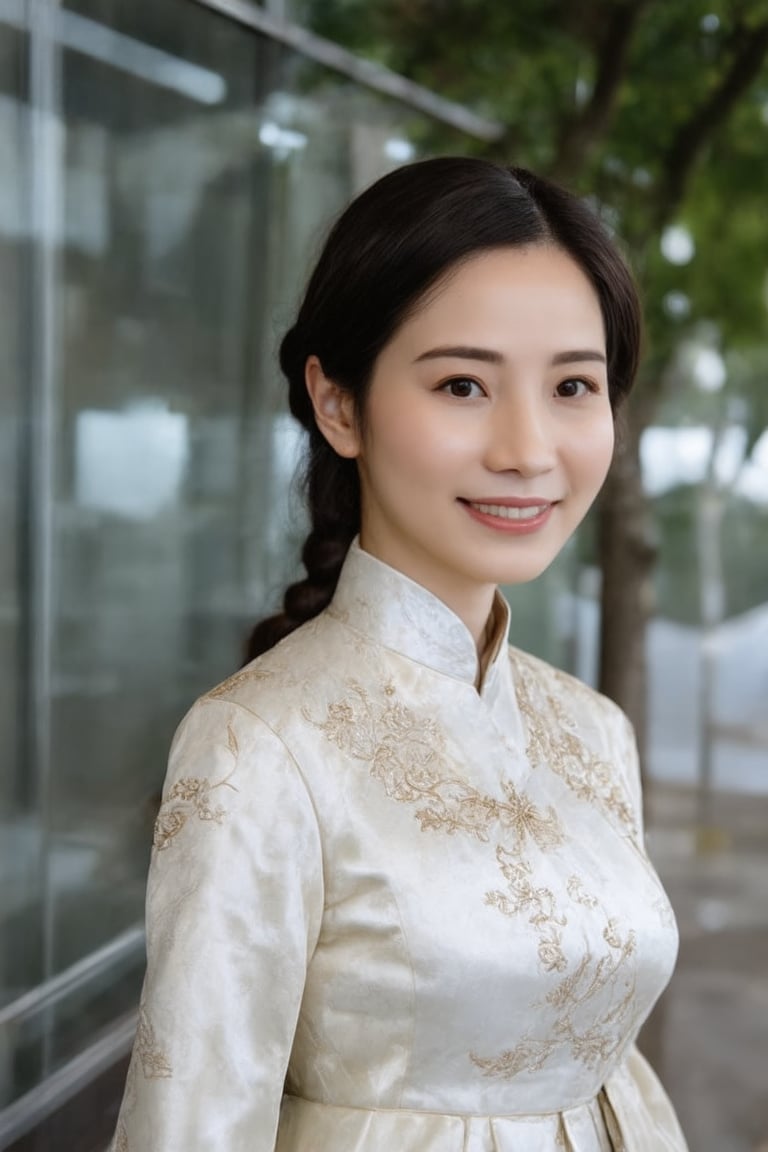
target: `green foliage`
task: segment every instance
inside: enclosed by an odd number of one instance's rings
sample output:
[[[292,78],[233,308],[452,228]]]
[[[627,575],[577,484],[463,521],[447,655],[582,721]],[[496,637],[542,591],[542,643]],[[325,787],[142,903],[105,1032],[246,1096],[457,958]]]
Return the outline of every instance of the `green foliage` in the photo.
[[[725,347],[754,343],[767,335],[764,287],[768,255],[765,178],[768,173],[768,36],[750,77],[748,48],[768,27],[768,1],[756,0],[591,0],[577,5],[560,0],[517,0],[513,5],[491,0],[309,0],[308,19],[317,31],[507,125],[506,137],[493,147],[467,142],[470,149],[566,177],[569,183],[607,203],[629,248],[646,294],[651,344],[665,363],[680,338],[706,318],[718,324]],[[671,266],[659,253],[661,228],[674,220],[691,229],[697,254],[687,267]],[[668,292],[684,293],[691,307],[685,318],[671,317],[663,304]],[[722,90],[732,71],[746,78],[745,91]],[[441,132],[437,126],[423,146],[441,151]],[[579,144],[575,159],[565,160],[572,142]],[[695,137],[694,155],[685,151]]]

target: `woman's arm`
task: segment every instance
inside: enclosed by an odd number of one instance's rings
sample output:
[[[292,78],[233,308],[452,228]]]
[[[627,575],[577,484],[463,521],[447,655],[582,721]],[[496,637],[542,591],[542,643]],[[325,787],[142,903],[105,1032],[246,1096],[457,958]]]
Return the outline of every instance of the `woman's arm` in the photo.
[[[238,705],[205,697],[194,706],[176,733],[157,825],[147,893],[147,969],[137,1036],[113,1149],[117,1152],[273,1152],[284,1080],[303,991],[307,966],[319,933],[323,902],[322,859],[316,818],[299,770],[279,738],[259,719]]]

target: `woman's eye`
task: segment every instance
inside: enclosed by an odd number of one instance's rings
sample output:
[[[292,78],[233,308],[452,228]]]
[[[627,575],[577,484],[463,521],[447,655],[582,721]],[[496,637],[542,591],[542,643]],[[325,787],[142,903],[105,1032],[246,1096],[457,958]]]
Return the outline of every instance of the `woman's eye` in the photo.
[[[569,378],[562,381],[557,385],[556,391],[559,397],[568,398],[579,397],[587,393],[596,391],[594,387],[590,382],[580,378]]]
[[[484,395],[483,389],[476,381],[470,378],[458,377],[446,381],[440,386],[440,390],[458,398],[470,398]]]

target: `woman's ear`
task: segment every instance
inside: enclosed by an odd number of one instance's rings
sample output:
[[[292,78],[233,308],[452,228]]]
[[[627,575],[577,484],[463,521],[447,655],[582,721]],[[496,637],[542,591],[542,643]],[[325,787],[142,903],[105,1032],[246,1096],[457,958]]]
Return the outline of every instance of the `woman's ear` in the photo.
[[[307,358],[305,369],[305,382],[313,407],[318,428],[331,446],[340,456],[352,459],[358,457],[360,450],[360,441],[355,414],[353,396],[327,377],[317,356],[313,355]]]

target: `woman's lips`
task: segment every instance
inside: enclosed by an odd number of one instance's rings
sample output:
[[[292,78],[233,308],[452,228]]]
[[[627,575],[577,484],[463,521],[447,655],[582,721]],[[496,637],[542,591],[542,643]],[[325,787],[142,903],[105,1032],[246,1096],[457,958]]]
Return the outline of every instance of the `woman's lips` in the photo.
[[[532,532],[543,526],[548,519],[554,506],[554,502],[536,498],[496,501],[477,501],[461,500],[473,519],[497,530],[507,532]]]

